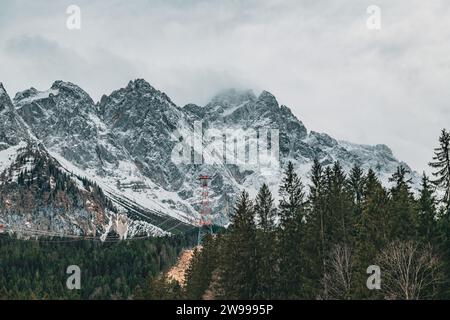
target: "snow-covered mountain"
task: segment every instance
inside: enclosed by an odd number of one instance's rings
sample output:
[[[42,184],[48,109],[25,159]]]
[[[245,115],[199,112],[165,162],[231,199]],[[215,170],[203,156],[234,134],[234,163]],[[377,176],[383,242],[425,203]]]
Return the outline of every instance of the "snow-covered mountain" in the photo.
[[[312,160],[317,157],[325,166],[337,160],[348,170],[355,164],[374,169],[385,182],[399,164],[409,167],[395,158],[386,145],[367,146],[336,140],[326,134],[307,130],[301,121],[296,118],[288,107],[279,105],[275,97],[265,90],[258,97],[251,91],[230,90],[219,93],[205,107],[192,104],[181,107],[174,104],[166,94],[154,88],[144,80],[138,79],[102,98],[96,104],[85,91],[72,83],[57,81],[46,91],[39,91],[33,88],[17,93],[12,101],[0,83],[0,169],[1,173],[0,204],[0,221],[19,228],[26,224],[32,228],[88,235],[104,235],[113,230],[123,236],[132,236],[140,234],[159,234],[188,231],[195,226],[201,198],[198,177],[205,174],[210,176],[210,197],[215,223],[227,224],[227,208],[231,207],[238,191],[245,187],[253,196],[265,181],[276,196],[284,165],[291,160],[303,178],[307,180]],[[260,146],[267,147],[268,157],[273,157],[276,150],[273,140],[273,128],[279,133],[279,165],[263,166],[258,162],[229,164],[223,161],[222,147],[228,148],[230,139],[238,139],[251,130],[258,134],[247,137],[246,146],[240,151],[250,158],[250,145],[258,145],[258,159],[262,160]],[[174,149],[181,144],[185,146],[185,159],[200,159],[204,164],[193,161],[178,162],[174,160]],[[43,200],[42,188],[46,187],[49,194],[58,193],[71,201]],[[63,179],[65,186],[55,191],[50,188],[57,179]],[[195,146],[196,141],[203,141],[203,154],[199,154]],[[25,193],[31,199],[26,208],[20,199]],[[223,135],[228,143],[219,144]],[[76,190],[67,191],[69,185]]]

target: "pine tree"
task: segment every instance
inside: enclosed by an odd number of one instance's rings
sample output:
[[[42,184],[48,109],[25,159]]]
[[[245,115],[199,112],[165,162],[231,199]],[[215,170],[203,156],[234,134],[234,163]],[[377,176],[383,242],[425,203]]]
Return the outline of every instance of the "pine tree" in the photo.
[[[395,183],[394,184],[390,191],[391,197],[389,215],[389,220],[384,222],[390,225],[391,231],[391,239],[406,240],[414,239],[417,235],[417,221],[418,215],[416,202],[411,191],[411,179],[409,176],[410,172],[404,166],[399,166],[396,171],[388,181]]]
[[[352,210],[353,202],[353,197],[348,187],[345,173],[339,162],[335,162],[332,167],[326,167],[323,175],[322,208],[321,216],[323,237],[321,245],[322,249],[322,272],[320,281],[322,284],[322,288],[318,293],[321,298],[326,299],[330,298],[330,284],[334,280],[329,278],[332,273],[330,262],[332,251],[337,245],[346,250],[350,250],[353,243],[353,214]]]
[[[410,171],[403,166],[398,166],[395,173],[389,178],[389,182],[394,182],[395,184],[393,188],[392,187],[392,191],[396,192],[403,188],[409,191],[410,190],[410,186],[412,183],[412,179],[408,176],[410,175]]]
[[[438,222],[443,234],[444,246],[450,247],[450,171],[450,133],[443,129],[439,138],[439,147],[435,148],[433,162],[428,163],[430,167],[436,170],[436,171],[432,173],[435,178],[432,182],[436,187],[442,190],[444,194],[441,200],[443,205],[441,216],[445,217]]]
[[[209,283],[205,285],[203,282],[204,265],[202,260],[203,256],[201,252],[195,247],[189,266],[185,272],[186,286],[185,290],[187,299],[200,299],[204,293]]]
[[[353,218],[351,210],[352,204],[352,196],[346,187],[346,177],[342,167],[339,162],[335,162],[332,169],[331,180],[329,184],[331,187],[328,197],[330,216],[336,222],[338,227],[334,227],[333,238],[330,240],[335,244],[339,243],[348,244],[351,240],[353,222]]]
[[[365,283],[366,279],[366,268],[374,263],[376,255],[389,241],[390,230],[387,225],[388,217],[389,198],[387,193],[381,184],[373,170],[369,169],[365,180],[362,201],[362,208],[361,215],[355,219],[355,233],[356,237],[355,242],[355,264],[356,276],[355,283],[357,284],[355,296],[360,298],[377,297],[377,292],[367,290]]]
[[[314,158],[310,176],[311,183],[309,186],[308,208],[307,227],[307,235],[305,238],[305,257],[307,267],[305,271],[305,276],[311,280],[310,297],[314,298],[320,295],[327,295],[327,287],[323,288],[320,284],[325,282],[323,281],[326,271],[326,262],[327,250],[326,246],[328,234],[325,229],[326,220],[325,213],[326,203],[324,188],[324,171],[322,166],[318,160]]]
[[[355,204],[358,208],[360,207],[363,195],[365,179],[364,175],[364,171],[362,170],[360,166],[356,165],[351,169],[348,179],[347,183],[349,189],[353,195]]]
[[[203,240],[203,245],[201,251],[199,248],[195,248],[190,264],[185,274],[186,284],[186,299],[202,299],[206,291],[210,286],[214,269],[217,268],[217,261],[216,257],[217,253],[217,243],[220,242],[209,235]]]
[[[432,243],[435,242],[437,234],[436,215],[437,215],[436,206],[436,201],[434,193],[431,187],[429,178],[423,173],[419,198],[418,202],[419,206],[419,231],[422,238],[424,242],[428,241]]]
[[[242,191],[237,201],[236,207],[234,211],[230,216],[231,223],[228,232],[224,237],[223,249],[224,253],[221,257],[220,269],[220,285],[226,299],[251,299],[255,297],[257,284],[256,271],[256,228],[253,204],[246,191]]]
[[[434,150],[435,155],[433,158],[434,161],[429,163],[430,167],[431,167],[437,170],[432,174],[437,178],[432,181],[434,185],[444,190],[444,195],[442,200],[446,206],[447,214],[447,218],[449,218],[450,200],[450,135],[444,128],[441,132],[441,135],[439,139],[439,147]]]
[[[275,226],[276,209],[274,207],[274,203],[273,198],[268,186],[264,183],[260,189],[255,201],[255,212],[259,227],[266,233],[274,230]]]
[[[349,194],[353,201],[348,205],[350,206],[349,211],[352,212],[351,224],[352,226],[352,232],[350,236],[353,242],[358,237],[356,226],[357,222],[360,218],[362,214],[363,208],[362,204],[363,202],[364,190],[366,181],[366,177],[364,172],[360,166],[356,165],[352,167],[347,180],[347,189]]]
[[[292,163],[289,162],[282,181],[279,192],[281,199],[279,208],[281,219],[281,223],[278,229],[279,249],[278,248],[279,256],[280,271],[278,283],[279,297],[291,299],[300,298],[305,296],[306,281],[305,276],[304,246],[305,232],[306,212],[303,185],[300,179],[294,171]]]
[[[281,200],[279,205],[280,209],[280,217],[282,225],[285,225],[285,222],[291,220],[299,213],[298,210],[303,207],[304,203],[304,196],[303,185],[300,179],[294,170],[292,162],[288,162],[288,165],[283,177],[279,193]]]
[[[257,280],[256,298],[261,299],[271,299],[275,298],[273,289],[276,283],[277,262],[276,255],[276,248],[275,244],[276,240],[275,233],[275,223],[276,209],[275,209],[272,195],[267,185],[263,184],[259,191],[255,201],[255,212],[259,227],[256,234],[257,248],[256,246],[257,262],[256,268]]]

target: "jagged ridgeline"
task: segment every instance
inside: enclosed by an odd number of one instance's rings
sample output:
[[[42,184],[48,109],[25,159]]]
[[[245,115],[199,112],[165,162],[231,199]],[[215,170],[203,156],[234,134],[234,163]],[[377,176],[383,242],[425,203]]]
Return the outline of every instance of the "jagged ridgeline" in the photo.
[[[400,164],[409,169],[407,165],[397,160],[386,145],[367,146],[336,140],[326,134],[307,130],[301,121],[297,119],[288,107],[279,104],[274,96],[265,90],[258,96],[251,91],[227,90],[215,96],[204,106],[190,104],[180,108],[164,93],[156,89],[142,79],[137,79],[95,102],[83,89],[69,82],[57,81],[47,90],[42,91],[32,88],[19,92],[12,101],[4,88],[0,84],[0,150],[1,194],[0,223],[5,224],[10,231],[36,230],[33,235],[47,233],[107,238],[111,236],[123,238],[183,233],[195,228],[201,201],[201,192],[198,180],[199,175],[211,176],[209,195],[215,224],[225,226],[228,222],[228,210],[232,209],[237,192],[245,187],[253,197],[263,183],[267,183],[273,194],[277,195],[282,169],[289,160],[293,162],[296,172],[305,180],[315,157],[325,166],[338,160],[346,171],[356,164],[367,170],[371,167],[384,183]],[[209,129],[225,130],[279,130],[279,166],[263,170],[257,165],[174,163],[171,153],[178,142],[174,137],[174,132],[187,136],[191,135],[196,121],[200,121],[204,132]],[[417,174],[413,173],[414,182],[418,182]]]

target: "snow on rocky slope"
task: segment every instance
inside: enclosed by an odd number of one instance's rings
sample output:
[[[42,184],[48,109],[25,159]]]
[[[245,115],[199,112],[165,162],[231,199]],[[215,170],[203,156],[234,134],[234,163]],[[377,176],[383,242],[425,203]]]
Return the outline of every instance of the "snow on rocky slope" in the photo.
[[[202,173],[211,176],[210,195],[215,223],[227,224],[227,208],[231,208],[237,192],[244,187],[254,196],[263,182],[267,182],[276,197],[284,165],[291,160],[297,170],[306,181],[313,159],[318,158],[324,166],[339,161],[347,171],[355,164],[374,169],[385,183],[398,165],[408,166],[394,157],[391,150],[385,145],[367,146],[336,140],[326,134],[307,130],[301,121],[296,118],[288,107],[279,105],[275,97],[265,90],[258,97],[251,91],[228,90],[217,95],[205,106],[190,104],[181,108],[173,103],[169,97],[143,80],[129,81],[127,86],[102,97],[96,104],[84,90],[72,83],[57,81],[47,90],[39,91],[33,88],[17,93],[12,102],[0,84],[0,170],[5,171],[12,165],[19,149],[27,145],[39,145],[58,166],[69,175],[94,182],[112,203],[116,213],[126,214],[135,229],[129,231],[132,236],[140,233],[159,234],[188,231],[195,225],[201,197],[198,178]],[[230,141],[238,140],[253,129],[254,134],[247,135],[245,148],[230,151],[235,156],[244,155],[244,162],[224,162],[224,154],[229,154]],[[257,146],[257,161],[251,161],[250,146]],[[203,143],[203,154],[199,154],[194,145]],[[173,155],[184,155],[184,161],[176,162]],[[110,221],[99,227],[105,232]],[[180,145],[185,147],[180,154],[175,152]],[[279,141],[278,151],[273,141]],[[418,181],[417,173],[413,173],[413,178]],[[260,165],[263,161],[271,165]],[[276,155],[279,150],[279,164]],[[198,159],[204,163],[195,163]]]

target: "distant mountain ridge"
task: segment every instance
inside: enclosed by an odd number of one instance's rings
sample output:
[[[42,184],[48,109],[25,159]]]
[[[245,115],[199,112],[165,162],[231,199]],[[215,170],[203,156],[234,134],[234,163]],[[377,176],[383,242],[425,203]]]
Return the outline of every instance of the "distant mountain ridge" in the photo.
[[[297,171],[306,181],[313,159],[317,158],[325,166],[338,160],[347,171],[356,163],[364,169],[373,168],[385,184],[398,165],[408,166],[395,158],[391,150],[385,145],[367,146],[337,140],[324,133],[310,132],[288,107],[279,104],[274,96],[265,90],[257,97],[252,91],[226,90],[216,95],[204,106],[190,104],[180,108],[164,93],[156,89],[142,78],[129,82],[127,86],[102,97],[97,103],[81,88],[69,82],[57,81],[46,91],[39,91],[33,88],[18,92],[12,101],[0,83],[0,171],[2,175],[0,193],[0,222],[17,227],[27,222],[30,228],[50,230],[55,227],[49,222],[56,216],[49,203],[34,201],[40,212],[47,212],[48,216],[27,211],[16,204],[17,213],[5,209],[5,199],[14,191],[29,187],[36,191],[43,187],[35,186],[36,180],[18,164],[24,150],[35,150],[39,147],[44,158],[53,163],[57,171],[66,174],[80,190],[72,190],[70,195],[75,199],[63,220],[59,219],[58,230],[80,234],[104,234],[120,227],[111,228],[119,216],[128,220],[119,236],[158,235],[189,230],[195,227],[200,201],[199,174],[211,175],[210,194],[215,223],[224,225],[228,222],[227,215],[239,190],[245,188],[254,196],[263,182],[267,183],[276,197],[284,165],[291,160]],[[221,163],[213,165],[177,164],[172,161],[172,151],[177,142],[173,137],[174,130],[187,136],[193,133],[193,121],[202,121],[204,130],[211,128],[219,130],[232,129],[279,130],[280,167],[264,172],[257,166],[240,166]],[[79,184],[84,180],[90,181],[99,188],[96,193],[104,195],[105,202],[99,201],[94,209],[86,204],[96,195]],[[19,176],[28,181],[17,190]],[[90,217],[90,223],[81,223],[80,216]],[[50,176],[48,181],[41,180],[47,187],[54,176]],[[417,173],[413,173],[414,182],[419,182]],[[35,193],[32,198],[39,198],[39,193]],[[10,176],[4,172],[17,172]],[[41,178],[46,175],[34,173]]]

